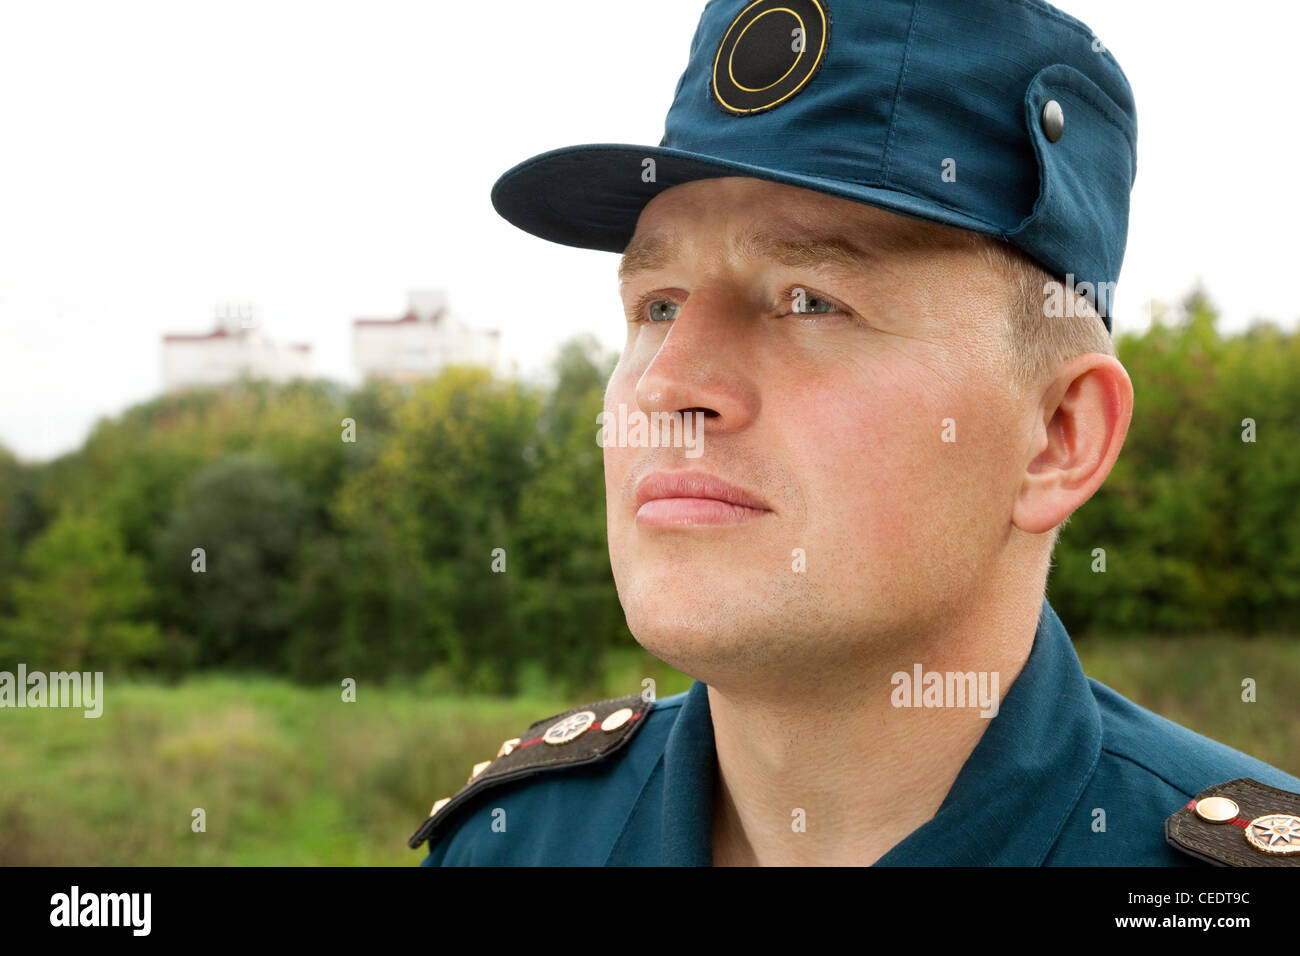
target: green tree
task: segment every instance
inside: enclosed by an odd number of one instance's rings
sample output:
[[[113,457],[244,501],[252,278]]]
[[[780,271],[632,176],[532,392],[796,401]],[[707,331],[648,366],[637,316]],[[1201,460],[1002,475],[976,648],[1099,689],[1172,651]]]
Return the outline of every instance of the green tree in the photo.
[[[518,615],[520,629],[536,638],[530,643],[531,656],[542,663],[550,675],[565,682],[574,693],[596,681],[604,649],[632,642],[613,581],[608,551],[603,453],[597,442],[598,415],[603,409],[604,389],[616,356],[605,356],[593,336],[566,343],[553,366],[555,381],[542,414],[537,467],[521,501],[517,535],[526,572],[521,578]]]
[[[346,539],[341,552],[349,562],[348,607],[338,615],[344,645],[364,640],[368,646],[388,649],[395,667],[447,663],[468,687],[508,693],[516,687],[518,668],[529,653],[528,636],[519,630],[512,598],[515,577],[526,572],[514,558],[514,535],[520,495],[535,469],[539,400],[535,389],[518,382],[497,380],[482,368],[447,368],[437,379],[413,388],[394,416],[394,433],[371,467],[353,476],[339,494],[332,521]],[[504,577],[491,571],[492,551],[504,548],[508,569]]]
[[[101,516],[65,511],[28,546],[22,558],[20,575],[13,583],[13,615],[0,623],[0,659],[7,665],[21,661],[36,669],[115,669],[147,661],[161,649],[161,635],[155,622],[141,618],[152,602],[145,561],[128,553],[121,533]]]
[[[278,466],[256,455],[240,454],[211,463],[196,473],[169,522],[158,537],[155,556],[158,580],[165,586],[160,611],[163,621],[197,640],[199,666],[241,666],[280,671],[289,624],[280,594],[302,537],[310,531],[310,504],[301,487]],[[196,549],[202,549],[203,571],[196,570]]]

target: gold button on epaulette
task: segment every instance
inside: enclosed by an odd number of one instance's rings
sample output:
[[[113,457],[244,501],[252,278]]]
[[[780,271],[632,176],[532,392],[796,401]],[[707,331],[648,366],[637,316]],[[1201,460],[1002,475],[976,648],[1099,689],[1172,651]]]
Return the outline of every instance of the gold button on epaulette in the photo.
[[[623,726],[627,721],[633,717],[634,713],[631,708],[625,707],[614,712],[604,719],[601,723],[601,729],[605,732],[611,732]]]
[[[1215,823],[1228,822],[1236,818],[1240,810],[1238,804],[1225,797],[1216,796],[1206,798],[1196,802],[1194,809],[1197,815],[1207,822]]]

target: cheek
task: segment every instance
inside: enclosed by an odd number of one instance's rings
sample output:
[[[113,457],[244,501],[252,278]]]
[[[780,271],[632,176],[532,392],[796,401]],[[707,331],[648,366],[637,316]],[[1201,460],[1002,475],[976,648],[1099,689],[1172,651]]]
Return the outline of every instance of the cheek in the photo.
[[[792,398],[789,421],[806,425],[798,431],[796,468],[810,483],[809,498],[818,502],[823,531],[850,550],[905,547],[909,541],[919,545],[933,536],[937,509],[951,489],[957,466],[954,445],[943,442],[943,418],[956,418],[960,439],[961,417],[953,412],[954,398],[933,376],[886,374],[876,370],[856,377],[838,388]],[[838,394],[839,401],[826,403],[825,394]]]
[[[637,449],[620,447],[612,443],[603,448],[607,506],[611,530],[621,501],[621,488],[626,475],[633,462]],[[611,375],[605,392],[603,410],[613,432],[612,422],[617,420],[619,405],[624,405],[630,412],[637,408],[635,391],[639,373],[633,374],[621,360]],[[593,429],[599,434],[600,425],[593,422]]]

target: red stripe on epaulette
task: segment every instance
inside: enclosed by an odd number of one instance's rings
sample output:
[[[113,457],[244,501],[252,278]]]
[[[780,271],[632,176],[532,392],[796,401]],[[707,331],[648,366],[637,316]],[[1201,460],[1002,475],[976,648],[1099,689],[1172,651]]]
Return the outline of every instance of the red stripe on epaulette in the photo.
[[[544,741],[544,736],[540,736],[526,742],[522,742],[513,749],[518,750]],[[638,712],[628,719],[627,724],[640,718],[644,712]],[[593,724],[590,729],[602,729],[603,720],[602,723]]]

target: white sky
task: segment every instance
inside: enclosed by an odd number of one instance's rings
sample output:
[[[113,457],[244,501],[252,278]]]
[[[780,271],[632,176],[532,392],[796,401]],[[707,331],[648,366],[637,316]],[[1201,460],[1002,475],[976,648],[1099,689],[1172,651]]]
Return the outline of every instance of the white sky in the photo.
[[[504,356],[526,374],[541,367],[561,341],[587,330],[618,350],[625,329],[616,292],[616,255],[555,245],[520,232],[497,216],[488,199],[492,183],[508,167],[546,149],[588,142],[658,143],[703,1],[560,0],[300,2],[0,2],[0,442],[30,460],[79,446],[96,419],[159,393],[161,334],[209,331],[218,302],[252,302],[272,339],[313,343],[316,372],[351,382],[350,320],[401,315],[409,288],[446,287],[454,312],[471,325],[501,329]],[[1300,208],[1291,165],[1300,150],[1293,43],[1300,21],[1296,3],[1244,0],[1229,7],[1206,0],[1061,0],[1114,52],[1134,87],[1139,119],[1138,166],[1126,260],[1117,292],[1115,328],[1140,328],[1150,299],[1177,300],[1201,277],[1232,331],[1263,315],[1293,327],[1300,311],[1291,292]]]

